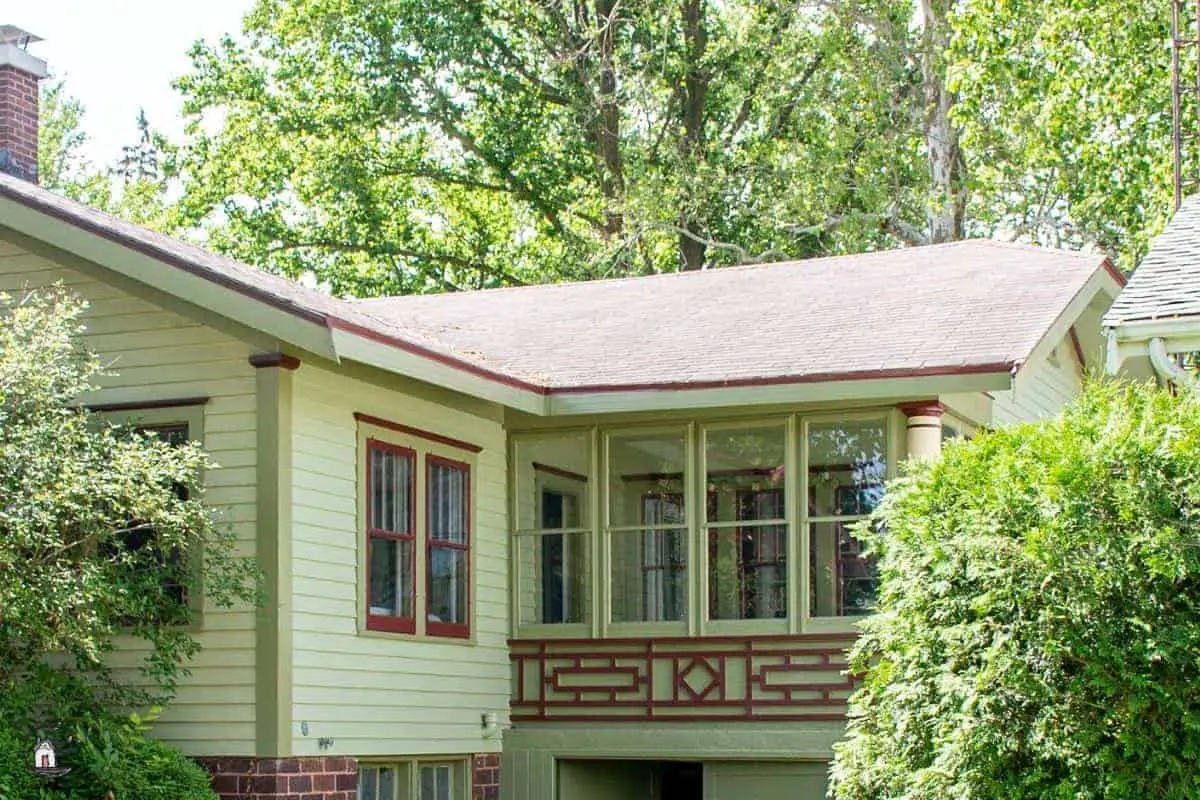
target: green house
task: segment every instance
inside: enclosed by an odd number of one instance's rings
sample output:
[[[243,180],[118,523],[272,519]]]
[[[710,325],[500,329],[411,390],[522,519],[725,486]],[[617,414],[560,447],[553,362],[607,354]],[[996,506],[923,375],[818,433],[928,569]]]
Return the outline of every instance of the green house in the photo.
[[[207,497],[268,575],[268,601],[263,608],[202,608],[198,635],[204,647],[154,733],[206,763],[223,798],[303,797],[330,800],[722,800],[819,798],[855,679],[845,671],[845,650],[873,599],[875,573],[852,532],[906,458],[935,458],[944,439],[1056,413],[1079,390],[1082,373],[1104,359],[1101,321],[1123,281],[1100,257],[984,241],[685,274],[443,295],[345,301],[109,217],[14,177],[0,176],[0,290],[15,291],[60,282],[89,300],[87,339],[114,367],[87,403],[98,412],[174,429],[202,442],[221,466],[207,474]],[[36,84],[39,61],[0,48],[0,74]]]

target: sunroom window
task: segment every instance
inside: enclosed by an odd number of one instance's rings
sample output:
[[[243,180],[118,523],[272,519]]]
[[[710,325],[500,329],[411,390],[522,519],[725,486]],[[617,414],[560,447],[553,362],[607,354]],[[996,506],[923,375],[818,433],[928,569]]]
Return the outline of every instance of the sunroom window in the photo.
[[[611,618],[613,622],[655,622],[684,620],[687,615],[688,546],[686,473],[687,443],[684,430],[677,431],[611,434],[608,439],[608,524],[606,532],[611,562]]]
[[[808,485],[807,514],[809,529],[810,587],[809,600],[810,615],[818,617],[858,616],[869,613],[875,599],[876,575],[874,563],[864,556],[864,548],[853,532],[855,525],[871,513],[882,497],[887,473],[887,419],[882,418],[853,421],[815,422],[808,425],[807,442]]]
[[[789,415],[754,420],[683,423],[516,435],[513,447],[515,583],[518,634],[528,636],[622,636],[651,631],[660,636],[768,634],[845,630],[843,619],[870,613],[875,600],[876,567],[854,532],[880,502],[892,460],[893,432],[903,420],[896,410],[815,416]]]
[[[590,500],[591,432],[568,432],[520,439],[514,447],[514,470],[518,527],[516,539],[518,617],[521,625],[584,623],[590,620],[591,534],[592,529]]]
[[[709,610],[709,619],[786,619],[788,608],[788,558],[785,464],[786,427],[782,424],[768,426],[708,429],[705,433],[706,510]]]

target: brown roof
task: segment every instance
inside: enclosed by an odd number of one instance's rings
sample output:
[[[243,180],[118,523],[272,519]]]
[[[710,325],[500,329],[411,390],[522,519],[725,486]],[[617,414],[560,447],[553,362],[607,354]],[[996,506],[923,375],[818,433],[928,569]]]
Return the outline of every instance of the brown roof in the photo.
[[[0,175],[0,195],[23,205],[314,322],[364,335],[479,375],[540,392],[699,387],[877,377],[1007,371],[1024,361],[1089,278],[1108,263],[1098,257],[983,240],[858,255],[626,279],[360,301],[345,301],[104,214],[23,181]]]
[[[1103,258],[1034,247],[978,240],[867,254],[615,280],[361,301],[358,305],[377,318],[433,338],[500,371],[523,376],[558,391],[588,391],[620,388],[689,387],[834,379],[1006,371],[1023,362],[1091,276],[1106,264]]]

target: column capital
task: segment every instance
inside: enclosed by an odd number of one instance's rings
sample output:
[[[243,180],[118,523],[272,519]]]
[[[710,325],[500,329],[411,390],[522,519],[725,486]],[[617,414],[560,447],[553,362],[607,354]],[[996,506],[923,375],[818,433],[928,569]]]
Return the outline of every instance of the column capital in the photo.
[[[945,406],[936,400],[922,401],[902,404],[897,407],[910,419],[917,417],[941,417],[945,412]]]

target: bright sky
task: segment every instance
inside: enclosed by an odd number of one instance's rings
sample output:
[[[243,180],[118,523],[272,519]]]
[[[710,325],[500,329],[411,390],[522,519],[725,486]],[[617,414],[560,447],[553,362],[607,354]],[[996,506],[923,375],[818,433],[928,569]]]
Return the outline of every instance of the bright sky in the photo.
[[[176,138],[182,131],[179,115],[180,99],[169,83],[189,67],[187,52],[196,39],[212,40],[225,33],[238,33],[242,16],[254,5],[251,0],[34,0],[20,3],[5,3],[0,24],[14,24],[46,40],[30,46],[30,53],[46,60],[53,77],[66,80],[67,91],[81,100],[86,108],[84,124],[90,139],[85,150],[88,158],[99,165],[107,164],[119,156],[121,147],[135,141],[137,108],[144,107],[151,126]]]

